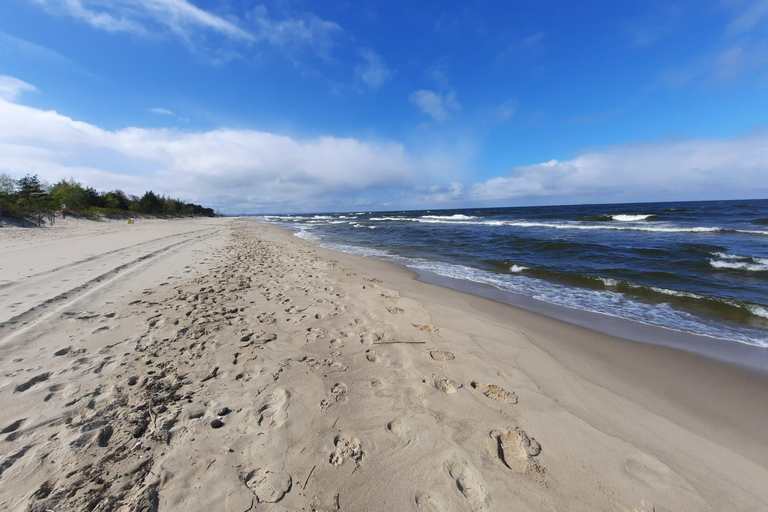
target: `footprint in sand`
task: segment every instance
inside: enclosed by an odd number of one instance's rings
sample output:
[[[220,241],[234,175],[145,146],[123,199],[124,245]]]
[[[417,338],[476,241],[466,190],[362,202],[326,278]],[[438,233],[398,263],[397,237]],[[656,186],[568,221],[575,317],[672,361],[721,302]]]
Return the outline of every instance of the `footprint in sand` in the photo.
[[[467,461],[452,460],[446,463],[446,467],[458,490],[468,501],[473,510],[483,510],[489,505],[489,497],[485,489],[475,468]]]
[[[415,327],[423,331],[432,334],[438,333],[439,329],[431,325],[423,324],[411,324]]]
[[[370,346],[379,341],[383,338],[382,334],[377,333],[373,332],[365,332],[360,335],[360,340],[363,345]]]
[[[336,402],[343,403],[347,401],[347,394],[348,390],[347,386],[343,383],[335,383],[331,389],[331,394]]]
[[[276,322],[275,318],[273,313],[262,313],[257,317],[259,322],[263,324],[272,324]]]
[[[259,503],[275,503],[281,500],[285,494],[289,492],[292,486],[292,480],[289,474],[281,472],[274,472],[261,468],[244,475],[243,480],[244,484],[256,495]]]
[[[290,394],[287,390],[281,389],[277,389],[271,393],[259,407],[257,411],[260,415],[258,422],[258,426],[264,426],[268,427],[275,426],[282,426],[287,418],[287,409],[289,402]]]
[[[448,378],[444,376],[440,376],[432,375],[431,378],[432,384],[434,388],[444,393],[448,394],[455,393],[457,389],[455,382]]]
[[[311,327],[307,329],[307,334],[306,336],[307,342],[313,342],[320,339],[324,339],[327,331],[323,328],[317,327]]]
[[[394,315],[403,313],[404,311],[403,309],[395,306],[391,306],[393,307],[388,307],[386,308],[388,312]]]
[[[370,350],[366,350],[366,359],[370,362],[377,363],[381,360],[380,359],[379,355],[372,349],[368,349]]]
[[[513,392],[509,392],[498,386],[491,384],[482,384],[476,381],[472,381],[470,385],[472,388],[480,391],[487,397],[501,402],[513,404],[517,404],[518,400],[517,395]]]
[[[512,429],[498,429],[491,432],[491,437],[497,441],[497,455],[500,461],[516,473],[543,473],[543,468],[532,458],[538,455],[541,450],[541,445],[533,438],[529,438],[527,434],[522,430],[518,428]]]
[[[415,439],[415,437],[411,430],[403,421],[403,420],[399,418],[387,423],[386,427],[388,432],[404,441],[407,446]]]
[[[332,465],[337,466],[344,464],[344,462],[349,460],[359,464],[362,460],[364,453],[362,449],[360,440],[354,436],[346,434],[339,434],[334,439],[335,451],[329,456],[329,461]]]
[[[444,509],[439,504],[435,498],[429,494],[425,493],[417,493],[415,497],[415,501],[418,512],[442,512]]]
[[[441,350],[435,349],[430,350],[430,355],[433,360],[440,361],[447,361],[454,360],[455,356],[452,352]]]

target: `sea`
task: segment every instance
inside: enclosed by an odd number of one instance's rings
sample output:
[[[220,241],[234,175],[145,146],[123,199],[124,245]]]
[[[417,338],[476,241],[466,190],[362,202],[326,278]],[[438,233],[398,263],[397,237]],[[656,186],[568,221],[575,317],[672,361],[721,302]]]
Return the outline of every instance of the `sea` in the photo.
[[[447,281],[481,283],[505,293],[532,301],[624,319],[666,329],[768,348],[768,200],[721,201],[583,205],[330,213],[263,216],[264,220],[292,228],[297,235],[331,249],[392,261],[416,271],[451,278]]]

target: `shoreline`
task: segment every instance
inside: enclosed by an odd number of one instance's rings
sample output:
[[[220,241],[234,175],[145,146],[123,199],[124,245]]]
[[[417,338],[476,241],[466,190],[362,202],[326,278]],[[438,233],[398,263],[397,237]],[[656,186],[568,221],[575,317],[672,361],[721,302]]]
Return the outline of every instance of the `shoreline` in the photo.
[[[683,339],[679,346],[635,340],[606,333],[476,293],[468,292],[441,284],[443,275],[433,279],[422,279],[422,272],[384,260],[369,258],[324,248],[313,242],[297,238],[337,259],[350,258],[349,264],[371,262],[370,266],[363,264],[368,272],[387,272],[390,277],[397,276],[395,288],[430,297],[449,296],[448,302],[459,303],[471,309],[471,313],[527,333],[530,341],[544,350],[566,368],[597,385],[678,422],[690,421],[677,413],[676,409],[687,409],[702,417],[717,418],[736,428],[740,428],[739,422],[750,417],[748,432],[760,439],[760,449],[744,448],[740,454],[750,458],[755,456],[756,462],[768,467],[768,431],[756,426],[768,424],[768,372],[763,368],[748,363],[753,354],[765,357],[766,350],[735,343],[733,350],[718,351],[716,357],[709,351],[698,351]],[[617,318],[614,328],[636,324],[651,331],[670,330]],[[611,376],[592,371],[597,361]],[[581,310],[575,313],[583,319],[593,316],[611,318],[598,314],[581,315]],[[685,375],[685,381],[669,376],[679,372]],[[658,398],[663,396],[670,402],[659,407]],[[418,289],[425,285],[433,289],[425,294]],[[732,401],[733,396],[739,396],[747,402]],[[697,341],[702,337],[690,335]],[[287,228],[286,234],[294,236]]]
[[[296,238],[327,250],[367,259],[371,259],[388,262],[412,272],[419,281],[440,286],[463,293],[471,294],[583,328],[602,334],[640,343],[646,343],[680,350],[721,362],[741,367],[745,370],[768,376],[768,347],[762,347],[741,341],[693,333],[598,312],[589,311],[547,302],[532,297],[501,289],[489,284],[446,276],[427,270],[417,268],[373,256],[365,256],[323,246],[321,241],[313,241],[299,236],[291,227],[266,222],[290,233]]]
[[[0,508],[19,512],[38,509],[149,510],[389,510],[442,511],[547,510],[657,512],[668,510],[763,510],[768,504],[767,376],[681,350],[620,339],[493,300],[418,280],[417,274],[394,263],[337,252],[296,237],[287,229],[249,219],[229,218],[126,226],[104,232],[74,226],[70,241],[57,239],[57,258],[40,258],[51,242],[41,237],[18,241],[2,272],[11,276],[0,292],[0,310],[7,312],[17,297],[25,297],[32,313],[0,331],[0,406],[4,407]],[[35,278],[69,289],[67,299],[46,303]]]
[[[404,267],[418,275],[418,279],[423,282],[482,297],[523,310],[539,314],[545,317],[588,329],[594,332],[639,343],[643,343],[677,349],[768,376],[768,349],[739,341],[696,334],[600,313],[553,304],[530,297],[499,289],[490,285],[443,276],[433,272]]]

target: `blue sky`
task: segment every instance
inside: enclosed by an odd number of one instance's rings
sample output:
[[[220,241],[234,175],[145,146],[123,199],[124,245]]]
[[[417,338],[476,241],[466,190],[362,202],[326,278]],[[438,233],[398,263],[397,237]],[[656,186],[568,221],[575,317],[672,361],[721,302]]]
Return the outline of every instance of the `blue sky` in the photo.
[[[350,210],[768,197],[768,0],[673,1],[381,2],[202,0],[5,0],[0,3],[0,172],[19,177],[30,172],[52,182],[71,177],[102,190],[120,188],[139,195],[148,189],[233,212],[341,211]]]

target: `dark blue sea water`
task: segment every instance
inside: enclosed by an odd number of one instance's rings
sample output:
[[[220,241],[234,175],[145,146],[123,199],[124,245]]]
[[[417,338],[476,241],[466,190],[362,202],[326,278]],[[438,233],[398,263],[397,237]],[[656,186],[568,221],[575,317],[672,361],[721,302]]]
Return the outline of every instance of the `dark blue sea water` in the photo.
[[[411,211],[365,212],[334,214],[267,216],[265,220],[291,226],[300,236],[341,251],[390,260],[411,267],[450,277],[488,284],[503,290],[563,306],[609,315],[680,331],[768,347],[768,200],[662,203]]]

